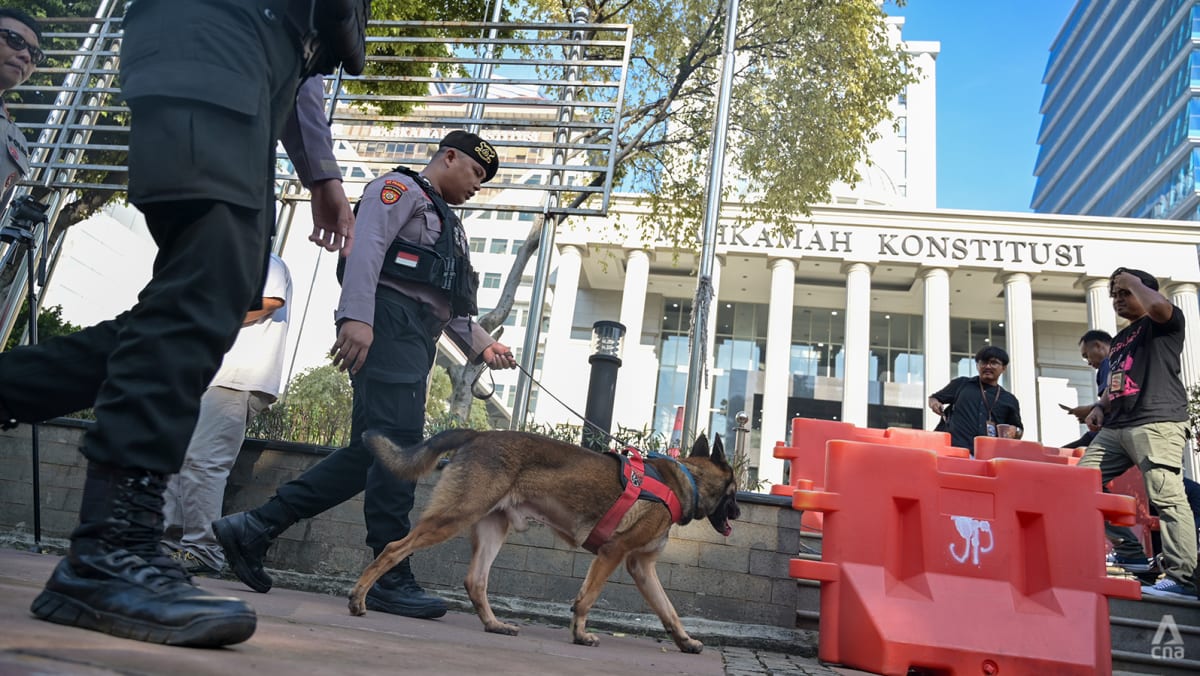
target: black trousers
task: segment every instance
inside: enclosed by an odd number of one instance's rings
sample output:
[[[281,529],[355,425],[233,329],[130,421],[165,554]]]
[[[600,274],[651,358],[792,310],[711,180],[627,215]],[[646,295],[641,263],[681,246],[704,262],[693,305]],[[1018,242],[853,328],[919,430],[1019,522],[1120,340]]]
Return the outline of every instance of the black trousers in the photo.
[[[433,319],[418,302],[391,290],[381,288],[377,290],[374,322],[374,338],[364,365],[353,379],[353,406],[350,444],[334,452],[296,479],[280,486],[276,497],[295,518],[311,518],[365,491],[364,512],[368,544],[377,556],[388,543],[408,535],[410,527],[409,513],[413,505],[415,483],[398,479],[375,461],[373,455],[362,443],[362,433],[367,430],[383,431],[400,444],[414,444],[422,440],[427,379],[435,356],[437,329]]]
[[[0,354],[0,404],[19,421],[34,422],[94,405],[98,423],[86,434],[82,451],[92,461],[171,474],[179,470],[198,415],[200,398],[233,340],[245,313],[260,296],[273,221],[274,144],[292,110],[299,81],[300,57],[294,38],[270,10],[280,0],[253,0],[245,4],[214,0],[193,0],[186,3],[140,0],[126,13],[120,75],[132,113],[129,161],[129,197],[143,212],[158,248],[151,279],[130,311],[75,334]]]

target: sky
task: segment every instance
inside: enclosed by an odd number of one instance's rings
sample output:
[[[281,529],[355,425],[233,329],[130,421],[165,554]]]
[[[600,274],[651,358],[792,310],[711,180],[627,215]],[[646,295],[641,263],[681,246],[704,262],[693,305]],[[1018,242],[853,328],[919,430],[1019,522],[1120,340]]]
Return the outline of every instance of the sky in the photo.
[[[1039,110],[1044,88],[1042,82],[1051,43],[1077,0],[1007,0],[1001,3],[984,0],[910,0],[899,9],[892,0],[884,6],[887,14],[904,17],[903,39],[941,42],[941,50],[937,60],[937,204],[938,208],[1029,212],[1034,183],[1033,169],[1038,149],[1037,134],[1041,121]]]

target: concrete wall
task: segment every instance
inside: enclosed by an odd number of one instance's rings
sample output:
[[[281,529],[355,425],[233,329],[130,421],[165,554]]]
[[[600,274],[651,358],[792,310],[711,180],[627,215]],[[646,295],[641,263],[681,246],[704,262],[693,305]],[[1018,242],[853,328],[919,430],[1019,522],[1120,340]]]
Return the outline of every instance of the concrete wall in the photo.
[[[788,507],[742,502],[742,516],[728,539],[717,534],[706,521],[675,528],[658,566],[659,577],[681,616],[794,628],[798,586],[787,574],[789,560],[799,549],[799,514]],[[491,569],[490,590],[493,595],[569,604],[577,593],[593,557],[558,540],[549,529],[533,522],[525,533],[512,533]],[[356,578],[372,557],[365,545],[361,495],[313,519],[298,523],[278,538],[268,554],[267,567],[338,578]],[[78,450],[85,427],[77,422],[63,421],[39,427],[42,539],[65,538],[76,523],[86,464]],[[226,513],[256,506],[272,495],[276,485],[296,476],[320,460],[329,449],[248,440],[226,487]],[[31,534],[33,521],[29,426],[0,434],[0,534]],[[470,556],[469,539],[459,537],[413,556],[418,581],[429,588],[461,590]],[[651,613],[623,568],[605,586],[596,609],[638,613]],[[419,485],[415,521],[434,483],[427,480]]]

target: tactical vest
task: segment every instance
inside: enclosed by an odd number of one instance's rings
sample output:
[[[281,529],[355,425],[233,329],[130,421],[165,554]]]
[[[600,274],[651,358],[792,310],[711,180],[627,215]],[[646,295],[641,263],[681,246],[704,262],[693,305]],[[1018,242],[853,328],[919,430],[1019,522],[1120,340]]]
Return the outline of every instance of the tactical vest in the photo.
[[[431,247],[395,239],[385,254],[381,274],[394,279],[430,285],[444,292],[450,302],[452,317],[474,315],[478,314],[477,297],[479,278],[472,266],[465,246],[466,238],[461,222],[441,196],[432,187],[424,177],[406,167],[398,166],[393,170],[412,178],[421,188],[435,208],[442,226],[438,240]],[[337,268],[337,280],[342,283],[346,258],[339,257]],[[357,215],[359,201],[354,210]]]

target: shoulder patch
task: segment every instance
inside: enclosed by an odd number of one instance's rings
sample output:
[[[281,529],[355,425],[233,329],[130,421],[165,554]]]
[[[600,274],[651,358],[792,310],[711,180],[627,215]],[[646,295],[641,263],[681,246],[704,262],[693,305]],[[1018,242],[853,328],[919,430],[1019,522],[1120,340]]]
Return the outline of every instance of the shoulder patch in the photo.
[[[390,186],[395,188],[402,192],[407,192],[408,188],[401,182],[397,180],[391,179],[385,179],[385,186]]]
[[[393,182],[389,181],[381,188],[380,197],[381,202],[387,205],[395,204],[402,196],[404,189],[391,184]]]

